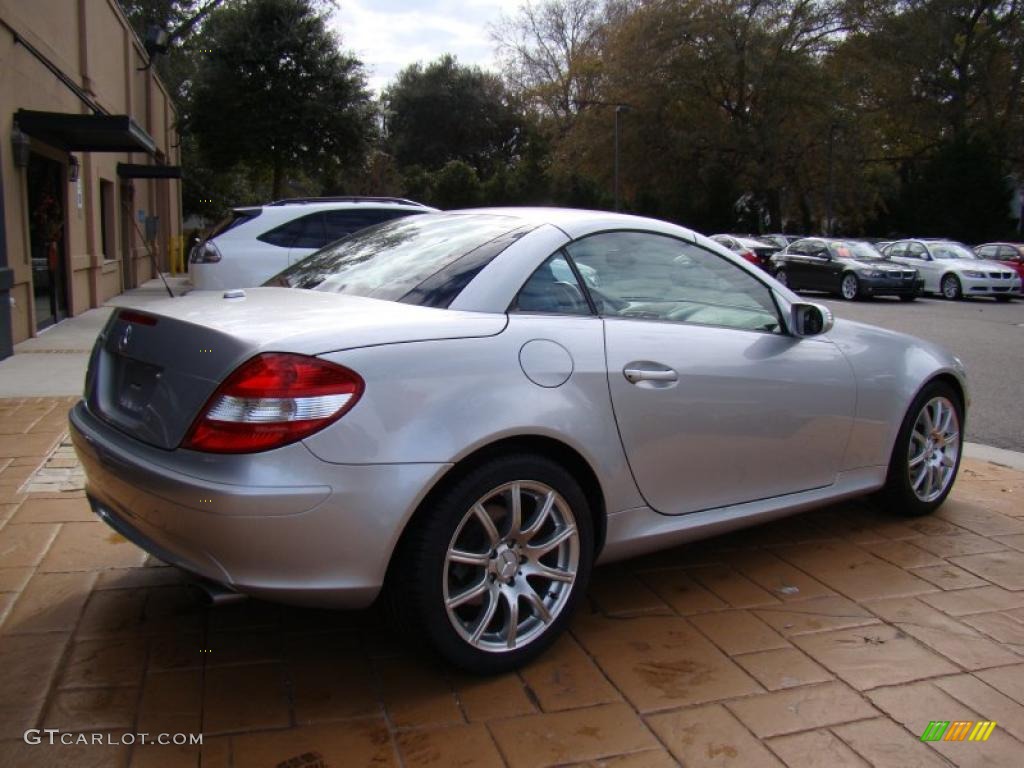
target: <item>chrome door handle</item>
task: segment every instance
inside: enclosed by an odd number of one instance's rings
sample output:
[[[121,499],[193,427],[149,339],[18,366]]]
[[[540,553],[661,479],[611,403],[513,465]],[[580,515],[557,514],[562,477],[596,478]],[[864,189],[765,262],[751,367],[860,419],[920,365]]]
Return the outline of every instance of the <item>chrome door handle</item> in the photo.
[[[645,381],[673,382],[678,380],[678,376],[675,370],[668,369],[632,368],[628,367],[623,370],[624,375],[629,382],[634,383]]]

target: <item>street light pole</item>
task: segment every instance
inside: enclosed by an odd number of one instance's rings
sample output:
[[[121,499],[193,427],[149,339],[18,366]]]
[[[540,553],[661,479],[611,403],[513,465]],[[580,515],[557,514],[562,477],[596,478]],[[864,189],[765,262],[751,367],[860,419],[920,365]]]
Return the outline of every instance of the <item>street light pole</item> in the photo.
[[[613,186],[614,210],[619,211],[621,207],[620,188],[620,148],[621,114],[629,111],[633,108],[629,104],[599,101],[595,100],[576,100],[575,105],[579,108],[591,106],[606,107],[614,107],[614,137],[613,160]]]
[[[614,209],[617,212],[621,210],[620,193],[620,126],[621,114],[631,109],[627,104],[615,104],[614,125]]]
[[[834,235],[832,220],[834,188],[833,163],[834,145],[835,134],[838,128],[836,124],[832,123],[829,128],[827,151],[827,185],[825,235],[830,236]]]

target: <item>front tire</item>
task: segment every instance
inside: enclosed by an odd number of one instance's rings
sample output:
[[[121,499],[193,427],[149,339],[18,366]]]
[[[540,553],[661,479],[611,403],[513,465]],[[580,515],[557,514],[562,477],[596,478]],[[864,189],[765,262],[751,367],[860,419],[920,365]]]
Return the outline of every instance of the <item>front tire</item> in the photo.
[[[434,649],[452,664],[477,674],[498,674],[518,667],[541,654],[563,631],[587,587],[593,559],[593,527],[587,499],[574,477],[558,464],[545,457],[517,454],[496,458],[472,470],[422,509],[398,553],[391,598],[400,620],[412,624],[410,637],[427,639]]]
[[[951,490],[959,467],[963,444],[963,407],[959,395],[950,385],[943,382],[932,382],[921,391],[910,406],[900,428],[891,458],[886,484],[881,494],[883,502],[891,511],[904,516],[921,516],[932,512],[942,504]]]
[[[962,287],[960,281],[956,275],[948,274],[943,277],[940,287],[943,297],[949,300],[958,300],[962,298]]]
[[[840,293],[843,299],[849,301],[853,301],[858,299],[860,295],[860,290],[859,281],[856,275],[852,273],[845,273],[842,278],[840,286]]]

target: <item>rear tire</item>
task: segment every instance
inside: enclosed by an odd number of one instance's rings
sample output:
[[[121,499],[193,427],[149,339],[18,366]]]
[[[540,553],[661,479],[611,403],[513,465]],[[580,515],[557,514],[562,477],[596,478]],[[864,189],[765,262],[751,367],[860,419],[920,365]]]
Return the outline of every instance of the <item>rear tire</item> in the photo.
[[[958,393],[948,383],[932,382],[924,387],[909,407],[899,431],[890,461],[886,483],[879,495],[881,503],[892,512],[903,516],[914,517],[931,513],[943,503],[955,482],[963,447],[963,406]]]
[[[962,287],[960,281],[956,275],[948,274],[943,277],[940,285],[940,289],[943,297],[949,300],[957,300],[962,299]]]
[[[396,553],[389,589],[391,606],[405,636],[420,644],[425,640],[451,664],[477,674],[497,674],[512,670],[542,654],[564,630],[588,585],[593,558],[594,536],[590,510],[585,495],[574,477],[559,464],[543,456],[515,454],[496,458],[473,469],[421,509]]]

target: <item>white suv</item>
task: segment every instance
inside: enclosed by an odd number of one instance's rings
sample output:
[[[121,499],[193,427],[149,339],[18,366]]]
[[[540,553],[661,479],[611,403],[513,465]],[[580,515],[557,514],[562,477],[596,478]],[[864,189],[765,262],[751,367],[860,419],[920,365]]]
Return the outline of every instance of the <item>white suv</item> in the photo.
[[[217,224],[206,239],[191,249],[189,260],[189,277],[195,289],[225,289],[257,286],[292,264],[328,244],[358,230],[399,217],[437,210],[406,199],[381,197],[288,198],[261,206],[236,208],[229,217]]]

